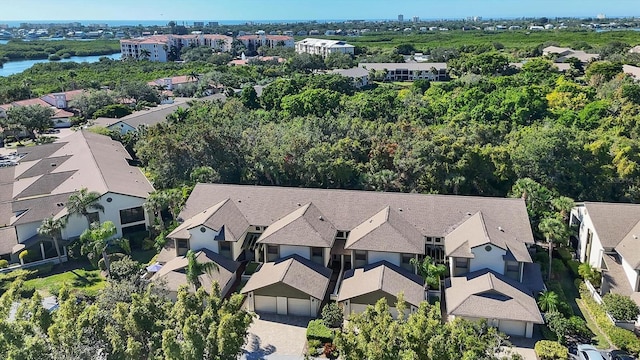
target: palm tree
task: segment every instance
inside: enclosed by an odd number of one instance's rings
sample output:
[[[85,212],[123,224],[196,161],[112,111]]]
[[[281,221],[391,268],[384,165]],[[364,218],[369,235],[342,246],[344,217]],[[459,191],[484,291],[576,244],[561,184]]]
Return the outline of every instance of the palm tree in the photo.
[[[566,225],[562,221],[557,218],[553,217],[549,217],[542,220],[539,225],[539,229],[545,237],[548,244],[549,262],[548,280],[551,280],[552,264],[552,254],[554,243],[559,241],[563,239],[567,234],[567,229]]]
[[[421,261],[413,257],[410,261],[411,264],[416,267],[418,273],[425,281],[426,286],[427,284],[427,289],[432,288],[440,288],[440,279],[446,272],[446,267],[442,264],[435,264],[430,256],[425,256],[425,258]]]
[[[101,255],[104,260],[107,275],[109,275],[110,267],[110,263],[107,251],[108,247],[112,245],[116,245],[122,248],[126,253],[130,253],[130,246],[127,239],[111,239],[117,232],[116,228],[113,222],[107,221],[101,224],[96,223],[92,224],[90,228],[85,230],[80,237],[80,241],[82,242],[81,251],[81,255],[86,255],[93,264],[97,265],[97,260]]]
[[[139,58],[144,59],[149,59],[151,55],[151,54],[150,50],[146,49],[141,49],[139,52]]]
[[[187,79],[192,80],[198,82],[200,78],[200,74],[198,74],[198,72],[194,70],[191,70],[187,76]]]
[[[164,230],[164,222],[162,218],[161,211],[167,207],[168,200],[165,192],[153,191],[155,192],[150,193],[143,206],[148,213],[153,213],[156,220],[158,220],[158,226],[160,232]]]
[[[560,196],[551,200],[551,203],[554,208],[559,214],[562,220],[566,223],[569,219],[569,215],[571,210],[575,205],[574,200],[568,197]]]
[[[98,202],[101,196],[98,192],[93,191],[89,192],[87,188],[83,188],[70,196],[66,205],[69,216],[74,214],[83,216],[87,219],[88,227],[91,226],[89,215],[91,210],[101,211],[104,212],[104,206]]]
[[[559,301],[558,295],[552,291],[545,291],[540,294],[538,301],[538,305],[542,311],[549,312],[556,312]]]
[[[64,87],[66,80],[63,76],[58,76],[57,79],[60,84],[61,90],[61,92],[63,92],[65,91],[65,87]]]
[[[62,228],[65,226],[65,222],[61,219],[54,219],[52,216],[43,220],[42,224],[37,229],[38,234],[46,236],[50,236],[53,240],[59,263],[61,263],[61,255],[59,246],[58,241],[58,236],[60,236]]]
[[[214,262],[210,262],[202,263],[198,262],[196,254],[193,250],[189,250],[186,255],[188,263],[186,270],[186,275],[188,283],[192,284],[197,292],[201,285],[199,277],[204,274],[211,275],[215,271],[219,271],[218,265]]]

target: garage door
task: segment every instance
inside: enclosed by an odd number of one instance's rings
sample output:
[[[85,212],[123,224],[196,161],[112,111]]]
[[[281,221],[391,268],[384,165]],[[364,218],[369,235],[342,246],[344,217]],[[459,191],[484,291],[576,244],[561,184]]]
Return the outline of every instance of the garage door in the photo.
[[[499,330],[509,335],[518,336],[525,336],[526,328],[526,322],[516,321],[500,320],[499,325]]]
[[[302,299],[288,298],[288,311],[289,315],[304,316],[309,317],[307,316],[312,316],[310,309],[311,303],[309,299]]]
[[[257,312],[272,313],[276,313],[277,309],[276,302],[276,297],[264,296],[255,295],[255,311]]]

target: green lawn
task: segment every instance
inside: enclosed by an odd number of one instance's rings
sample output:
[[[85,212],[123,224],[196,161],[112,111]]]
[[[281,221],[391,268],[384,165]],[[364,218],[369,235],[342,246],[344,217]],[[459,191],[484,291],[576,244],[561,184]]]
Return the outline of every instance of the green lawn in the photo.
[[[576,301],[580,311],[581,311],[584,319],[586,320],[588,328],[595,334],[592,340],[595,346],[600,349],[606,349],[611,348],[611,344],[609,342],[607,338],[600,330],[593,320],[592,316],[581,299],[577,299]]]
[[[37,290],[44,294],[50,294],[55,295],[64,283],[71,289],[89,295],[96,295],[98,291],[106,285],[104,278],[100,275],[100,271],[86,268],[81,268],[61,273],[32,279],[25,282],[25,286],[32,286]]]

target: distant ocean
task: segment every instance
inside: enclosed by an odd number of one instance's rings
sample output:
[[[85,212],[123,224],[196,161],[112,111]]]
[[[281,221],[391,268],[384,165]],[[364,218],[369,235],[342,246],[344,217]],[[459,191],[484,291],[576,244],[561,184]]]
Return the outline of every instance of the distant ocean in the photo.
[[[19,27],[21,23],[44,24],[52,24],[61,23],[65,24],[78,22],[85,26],[91,24],[106,24],[110,27],[133,26],[166,26],[171,19],[165,20],[32,20],[10,21],[0,20],[0,24],[6,24],[12,27]],[[313,21],[320,23],[341,22],[349,21],[351,20],[337,19],[332,20],[326,19],[324,20],[173,20],[178,25],[193,25],[194,22],[204,22],[206,26],[210,22],[216,22],[221,25],[243,25],[247,23],[260,24],[275,24],[298,23],[305,23]],[[385,21],[382,19],[366,19],[366,21]]]

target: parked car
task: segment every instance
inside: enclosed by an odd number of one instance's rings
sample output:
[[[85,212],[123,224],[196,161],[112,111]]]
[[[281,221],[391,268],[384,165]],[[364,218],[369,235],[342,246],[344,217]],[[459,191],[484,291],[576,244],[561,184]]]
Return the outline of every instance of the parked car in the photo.
[[[596,348],[591,345],[583,344],[581,344],[577,346],[577,350],[578,356],[580,360],[605,360],[605,359],[602,355]]]
[[[624,351],[618,350],[614,350],[610,352],[609,351],[608,356],[609,360],[634,360],[637,358],[635,358],[626,352]]]

